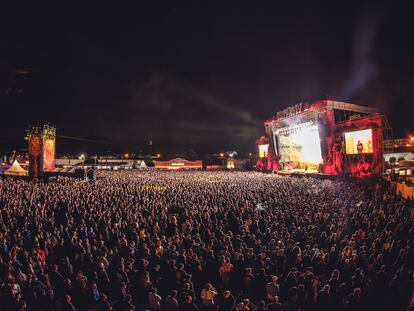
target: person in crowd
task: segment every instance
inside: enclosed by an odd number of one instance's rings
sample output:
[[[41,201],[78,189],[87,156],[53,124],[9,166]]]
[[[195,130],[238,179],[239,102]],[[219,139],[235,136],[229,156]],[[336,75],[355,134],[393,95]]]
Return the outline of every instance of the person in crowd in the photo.
[[[266,298],[268,301],[272,301],[274,298],[274,297],[279,295],[279,286],[277,283],[278,279],[277,276],[270,276],[270,281],[266,283],[265,289],[266,293]]]
[[[152,311],[159,311],[161,310],[161,306],[162,298],[161,296],[157,294],[157,290],[158,289],[154,288],[150,290],[148,296],[148,302],[149,310]]]
[[[197,305],[193,302],[193,296],[187,296],[186,295],[185,300],[181,307],[182,311],[197,311],[198,309]]]
[[[73,304],[72,303],[72,299],[70,295],[66,295],[65,298],[65,300],[63,304],[62,309],[64,311],[75,311],[77,310]]]
[[[233,296],[229,290],[225,290],[222,295],[219,301],[219,310],[222,311],[229,311],[233,310],[235,304],[235,300]]]
[[[205,287],[201,292],[200,296],[203,308],[203,310],[215,310],[215,301],[214,301],[216,294],[217,296],[217,292],[214,288],[211,283],[207,283]]]

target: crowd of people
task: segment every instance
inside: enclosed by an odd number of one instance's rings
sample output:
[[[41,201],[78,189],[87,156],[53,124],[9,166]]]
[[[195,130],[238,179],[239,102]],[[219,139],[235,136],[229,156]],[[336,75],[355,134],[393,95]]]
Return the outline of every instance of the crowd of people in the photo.
[[[292,311],[321,310],[413,310],[414,230],[414,210],[412,204],[370,184],[336,180],[323,180],[310,177],[292,177],[250,172],[194,172],[115,171],[98,173],[96,182],[87,182],[67,177],[57,177],[44,181],[32,181],[7,178],[0,180],[0,310],[132,310],[169,311],[218,310],[222,311],[275,310]]]

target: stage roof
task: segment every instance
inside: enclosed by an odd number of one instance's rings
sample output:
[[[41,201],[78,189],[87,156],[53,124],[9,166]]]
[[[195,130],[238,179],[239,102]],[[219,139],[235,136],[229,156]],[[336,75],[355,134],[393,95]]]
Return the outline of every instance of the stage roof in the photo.
[[[285,109],[278,112],[276,114],[273,118],[264,123],[270,122],[273,120],[280,120],[294,116],[302,113],[320,110],[321,109],[326,109],[330,110],[332,109],[345,111],[349,111],[358,113],[371,114],[377,113],[379,111],[373,107],[350,103],[346,102],[327,99],[316,101],[311,102],[301,103],[290,106]]]

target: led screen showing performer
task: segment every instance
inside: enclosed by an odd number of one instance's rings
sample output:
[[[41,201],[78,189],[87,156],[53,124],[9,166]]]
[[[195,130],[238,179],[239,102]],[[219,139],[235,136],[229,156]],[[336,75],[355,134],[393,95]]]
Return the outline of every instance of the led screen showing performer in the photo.
[[[259,148],[259,157],[262,158],[267,157],[268,155],[269,144],[263,144],[258,146]]]
[[[313,123],[296,126],[293,128],[288,128],[285,130],[280,132],[278,136],[279,144],[279,149],[281,158],[281,162],[296,162],[314,164],[318,164],[322,162],[321,148],[319,134],[318,125]]]
[[[345,133],[345,138],[346,154],[356,154],[369,153],[373,153],[372,136],[372,129],[363,130]]]

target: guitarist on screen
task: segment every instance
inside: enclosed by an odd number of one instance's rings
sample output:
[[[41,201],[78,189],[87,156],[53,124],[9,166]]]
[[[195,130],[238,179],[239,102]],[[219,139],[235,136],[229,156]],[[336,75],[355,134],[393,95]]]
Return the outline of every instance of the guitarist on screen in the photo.
[[[359,140],[358,139],[357,146],[357,151],[358,153],[362,153],[363,151],[363,145],[361,141]]]

